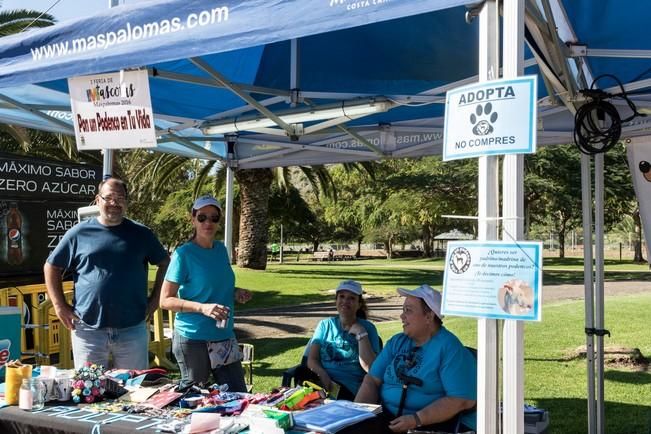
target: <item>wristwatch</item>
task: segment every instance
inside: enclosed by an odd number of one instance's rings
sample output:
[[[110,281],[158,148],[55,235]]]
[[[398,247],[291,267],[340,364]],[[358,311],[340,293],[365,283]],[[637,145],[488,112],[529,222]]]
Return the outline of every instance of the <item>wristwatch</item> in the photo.
[[[413,413],[413,416],[416,422],[416,428],[418,428],[422,427],[422,423],[417,413]]]
[[[356,340],[359,341],[365,337],[369,335],[368,334],[367,332],[363,332],[356,335]]]

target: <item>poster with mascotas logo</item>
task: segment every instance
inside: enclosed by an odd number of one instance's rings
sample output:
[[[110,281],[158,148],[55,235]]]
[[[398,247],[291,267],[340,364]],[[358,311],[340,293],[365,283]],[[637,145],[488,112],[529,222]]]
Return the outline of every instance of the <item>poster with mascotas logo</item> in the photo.
[[[536,76],[526,76],[513,79],[495,80],[456,88],[447,92],[446,99],[443,156],[443,161],[482,156],[522,153],[534,153],[536,148],[536,137],[537,129],[536,118],[537,80]]]
[[[149,88],[148,74],[146,70],[124,71],[68,78],[68,82],[76,141],[79,150],[137,148],[155,147],[157,142]]]
[[[527,241],[512,242],[490,241],[457,241],[448,243],[444,273],[442,314],[447,315],[465,316],[482,318],[539,321],[541,317],[542,283],[542,243]]]

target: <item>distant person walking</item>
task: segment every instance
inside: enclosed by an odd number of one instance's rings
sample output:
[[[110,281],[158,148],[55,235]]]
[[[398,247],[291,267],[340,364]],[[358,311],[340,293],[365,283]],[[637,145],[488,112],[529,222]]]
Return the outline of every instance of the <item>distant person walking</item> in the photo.
[[[271,261],[275,261],[280,251],[280,248],[278,244],[274,243],[271,246]]]

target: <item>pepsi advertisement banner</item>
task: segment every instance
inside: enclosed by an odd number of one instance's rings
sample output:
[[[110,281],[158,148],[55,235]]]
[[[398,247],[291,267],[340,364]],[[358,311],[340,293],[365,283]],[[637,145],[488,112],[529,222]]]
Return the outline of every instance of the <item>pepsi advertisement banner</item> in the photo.
[[[77,223],[77,208],[88,205],[94,200],[101,177],[101,167],[65,163],[5,154],[0,154],[0,231],[4,236],[0,241],[0,286],[42,282],[42,267],[47,257],[67,230]]]

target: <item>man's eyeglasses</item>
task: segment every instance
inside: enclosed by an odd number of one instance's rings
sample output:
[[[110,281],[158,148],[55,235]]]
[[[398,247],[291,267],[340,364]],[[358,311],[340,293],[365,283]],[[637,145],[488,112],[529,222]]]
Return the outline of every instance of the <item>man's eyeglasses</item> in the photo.
[[[115,196],[117,197],[109,196],[105,196],[99,195],[99,197],[109,204],[109,202],[116,203],[122,203],[126,202],[126,197],[122,196]]]
[[[205,222],[209,217],[212,222],[213,223],[218,223],[220,219],[220,216],[216,215],[209,216],[201,214],[198,214],[196,217],[197,221],[201,223]]]

